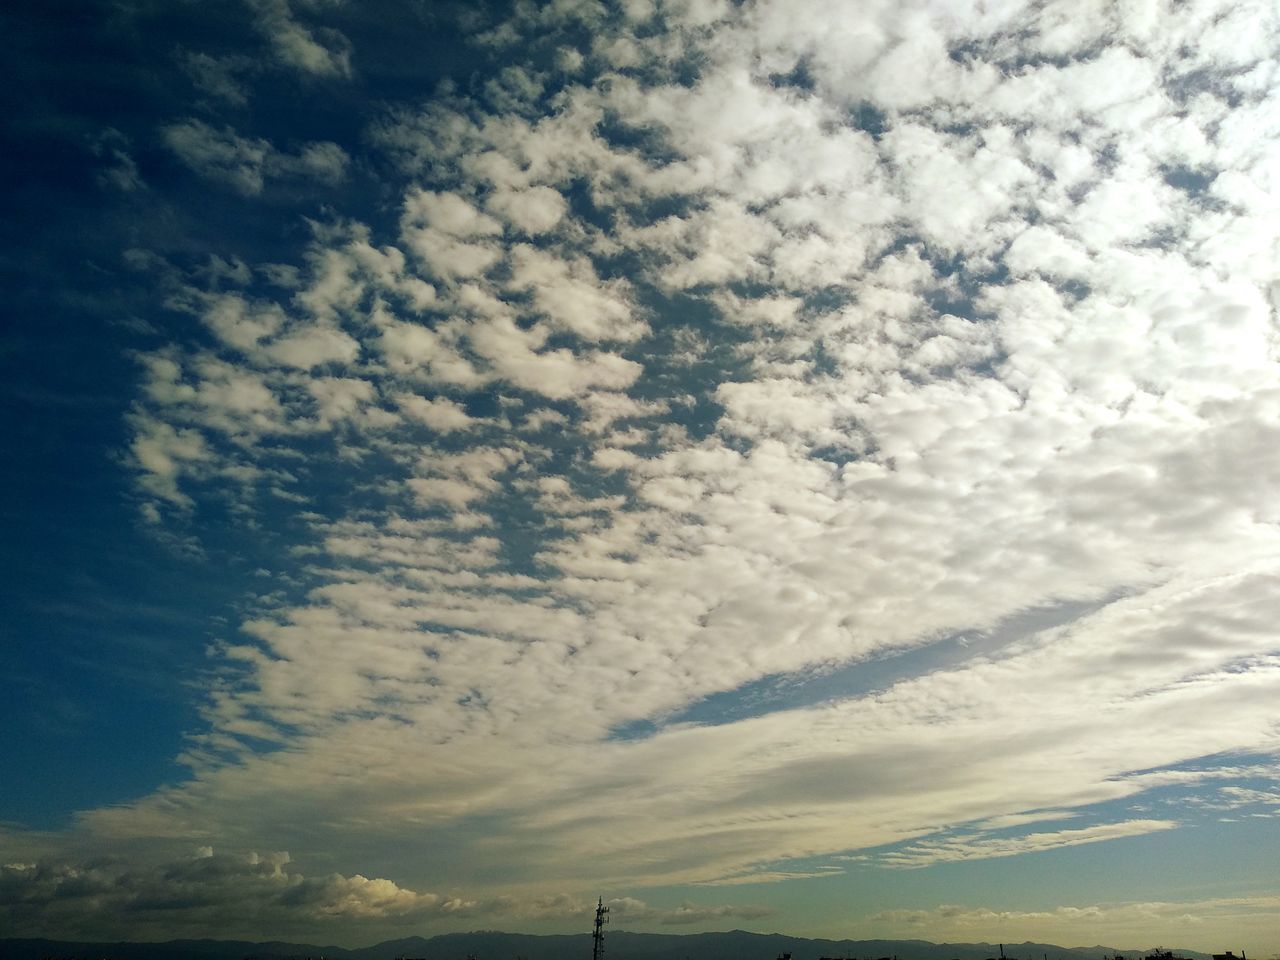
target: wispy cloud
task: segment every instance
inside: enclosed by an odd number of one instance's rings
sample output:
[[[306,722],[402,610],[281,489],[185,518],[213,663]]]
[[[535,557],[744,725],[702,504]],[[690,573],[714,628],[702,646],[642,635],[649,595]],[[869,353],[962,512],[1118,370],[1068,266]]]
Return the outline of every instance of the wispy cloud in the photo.
[[[958,836],[920,842],[882,855],[881,861],[887,865],[901,867],[921,867],[936,863],[1015,856],[1148,834],[1177,828],[1178,823],[1166,820],[1132,820],[1116,823],[1075,829],[1033,833],[1015,837],[995,837],[980,835]]]
[[[311,29],[299,22],[295,16],[289,0],[247,0],[249,7],[255,13],[258,28],[269,41],[277,59],[283,65],[309,76],[349,78],[352,74],[350,41],[339,31],[330,27]]]
[[[265,139],[242,137],[229,127],[219,130],[198,119],[189,119],[167,126],[163,131],[164,142],[185,164],[198,174],[250,196],[260,194],[267,180],[273,177],[301,177],[327,184],[339,183],[346,178],[349,158],[345,151],[333,142],[306,143],[296,154],[283,153]]]

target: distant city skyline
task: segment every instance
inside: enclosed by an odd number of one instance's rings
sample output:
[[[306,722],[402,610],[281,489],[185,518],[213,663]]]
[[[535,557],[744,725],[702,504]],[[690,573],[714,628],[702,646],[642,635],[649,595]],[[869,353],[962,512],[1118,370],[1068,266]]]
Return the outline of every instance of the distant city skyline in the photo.
[[[66,0],[0,12],[5,59],[3,270],[0,658],[0,929],[3,935],[93,940],[280,939],[349,946],[450,931],[587,932],[599,897],[619,930],[752,930],[818,938],[1147,945],[1280,957],[1280,592],[1280,7],[1262,0],[675,0],[356,3],[339,0]]]

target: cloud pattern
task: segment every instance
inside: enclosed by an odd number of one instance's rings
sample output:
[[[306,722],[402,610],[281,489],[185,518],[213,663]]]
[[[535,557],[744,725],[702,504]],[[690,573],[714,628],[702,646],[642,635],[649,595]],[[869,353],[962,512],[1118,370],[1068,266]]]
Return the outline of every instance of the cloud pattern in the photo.
[[[100,891],[95,868],[8,867],[9,915],[70,892],[157,913],[156,876],[176,892],[235,876],[244,902],[310,918],[420,917],[559,890],[782,880],[794,862],[880,851],[887,866],[982,859],[1176,829],[1178,818],[1128,816],[1046,832],[1035,811],[1067,813],[1140,797],[1178,770],[1187,795],[1243,768],[1205,758],[1264,757],[1247,775],[1274,783],[1280,658],[1275,639],[1280,407],[1277,331],[1278,13],[1267,3],[848,3],[676,3],[516,5],[511,21],[474,35],[477,47],[504,52],[527,41],[556,55],[501,70],[483,87],[389,110],[368,129],[369,147],[394,165],[394,217],[382,228],[337,216],[315,221],[296,264],[239,264],[212,281],[161,270],[169,308],[197,327],[143,356],[128,453],[143,519],[158,530],[192,530],[194,515],[288,539],[297,566],[218,650],[203,719],[186,755],[192,778],[126,805],[83,812],[77,843],[223,843],[327,853],[346,871],[318,881],[287,873],[285,859],[200,858]],[[337,143],[310,142],[291,152],[190,118],[165,128],[164,143],[199,176],[250,196],[279,178],[339,184],[352,160]],[[687,720],[699,705],[776,677],[807,677],[908,652],[939,662],[883,689],[722,723]],[[251,5],[280,62],[314,76],[352,77],[349,42],[303,29],[285,3]],[[956,644],[1028,615],[1049,624],[956,658]],[[359,859],[416,887],[468,889],[468,900],[421,893],[355,873]],[[1237,782],[1230,802],[1275,804]],[[689,904],[690,923],[721,916]]]

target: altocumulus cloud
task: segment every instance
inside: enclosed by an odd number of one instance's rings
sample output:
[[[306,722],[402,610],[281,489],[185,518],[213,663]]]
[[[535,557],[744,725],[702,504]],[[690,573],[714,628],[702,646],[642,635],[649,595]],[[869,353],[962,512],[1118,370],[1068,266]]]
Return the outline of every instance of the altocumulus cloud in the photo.
[[[146,521],[195,535],[213,512],[287,536],[305,585],[257,603],[216,654],[221,672],[186,755],[192,777],[127,805],[86,811],[76,826],[83,843],[211,843],[221,835],[346,865],[332,880],[295,879],[281,864],[234,862],[280,916],[437,916],[453,902],[493,903],[593,885],[762,882],[837,872],[786,864],[901,843],[900,865],[1002,856],[1175,830],[1176,819],[1132,817],[1014,838],[996,831],[1144,794],[1156,772],[1202,761],[1178,783],[1186,791],[1215,778],[1216,757],[1276,752],[1280,380],[1275,327],[1280,124],[1271,58],[1280,32],[1271,3],[791,3],[517,7],[509,21],[475,34],[477,47],[515,58],[524,43],[567,50],[371,119],[365,140],[389,172],[389,221],[379,228],[337,215],[315,222],[293,265],[255,264],[216,285],[170,275],[167,303],[202,331],[143,353],[129,452]],[[198,173],[249,195],[284,174],[337,183],[347,166],[343,148],[316,141],[291,154],[199,120],[178,120],[164,132],[169,146]],[[912,650],[928,665],[884,687],[721,723],[697,709],[768,677],[805,676]],[[341,40],[316,41],[280,2],[253,4],[279,58],[311,74],[348,75]],[[950,637],[997,637],[1000,624],[1031,614],[1033,627],[957,661]],[[355,876],[355,867],[427,889],[466,887],[464,902]],[[686,907],[658,922],[712,922],[715,908]],[[962,839],[928,836],[983,821]]]
[[[280,730],[294,749],[229,765],[194,750],[199,779],[175,791],[213,816],[253,820],[268,837],[293,817],[287,799],[262,800],[271,783],[301,779],[322,799],[336,770],[358,761],[360,821],[418,825],[423,844],[480,805],[503,823],[484,849],[532,878],[571,870],[533,842],[549,830],[563,849],[611,846],[614,878],[702,881],[731,878],[792,851],[831,852],[908,838],[931,823],[1112,799],[1139,789],[1126,772],[1229,750],[1270,749],[1266,702],[1276,675],[1265,581],[1272,568],[1277,390],[1266,245],[1274,230],[1258,194],[1272,158],[1265,141],[1229,133],[1271,115],[1267,91],[1249,66],[1242,13],[1188,4],[1160,24],[1110,11],[1068,20],[1015,6],[958,17],[922,4],[905,22],[860,6],[828,33],[810,18],[765,5],[671,11],[657,33],[609,20],[586,60],[597,76],[542,101],[537,83],[504,86],[502,113],[481,97],[395,113],[373,132],[404,170],[398,233],[378,238],[358,222],[319,228],[286,297],[186,288],[173,297],[213,332],[210,345],[174,344],[148,358],[134,450],[153,509],[178,508],[221,488],[251,504],[266,483],[307,495],[288,454],[297,442],[326,442],[342,462],[379,462],[378,499],[350,502],[351,516],[311,516],[314,586],[302,602],[263,611],[225,653],[247,669],[209,708],[213,736]],[[1102,604],[1076,621],[950,671],[907,680],[885,695],[624,743],[609,732],[761,678],[884,653],[1066,600]],[[654,293],[703,301],[713,313],[703,335],[733,348],[683,380],[665,354]],[[134,817],[164,832],[191,828],[171,804],[146,802],[88,818],[107,833]],[[1040,786],[993,791],[943,759],[964,742],[996,783],[1014,766]],[[1228,696],[1232,705],[1212,723],[1163,732],[1169,712]],[[1079,715],[1076,683],[1085,678],[1128,733]],[[532,563],[510,553],[512,508],[532,505]],[[582,182],[611,226],[569,212],[565,193]],[[600,798],[640,832],[582,816]],[[498,392],[505,416],[473,418],[468,402]],[[676,81],[672,64],[696,55],[708,64],[694,83]],[[644,132],[640,147],[608,135],[606,115]],[[1235,91],[1234,104],[1191,79],[1207,69]],[[1167,170],[1203,170],[1203,190],[1180,189]],[[1016,717],[1020,734],[997,754],[982,750]],[[688,403],[713,404],[714,421],[679,415]],[[808,84],[779,83],[804,58]],[[511,30],[557,29],[553,13]]]

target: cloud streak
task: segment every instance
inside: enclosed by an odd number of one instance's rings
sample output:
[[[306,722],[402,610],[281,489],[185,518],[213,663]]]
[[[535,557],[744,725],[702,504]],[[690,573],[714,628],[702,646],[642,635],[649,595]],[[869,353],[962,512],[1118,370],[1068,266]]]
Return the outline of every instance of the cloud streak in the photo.
[[[888,865],[902,867],[922,867],[936,863],[1015,856],[1027,853],[1034,853],[1175,829],[1177,822],[1165,820],[1137,820],[1092,827],[1029,834],[1021,837],[994,837],[960,836],[914,844],[885,855],[883,861]]]

